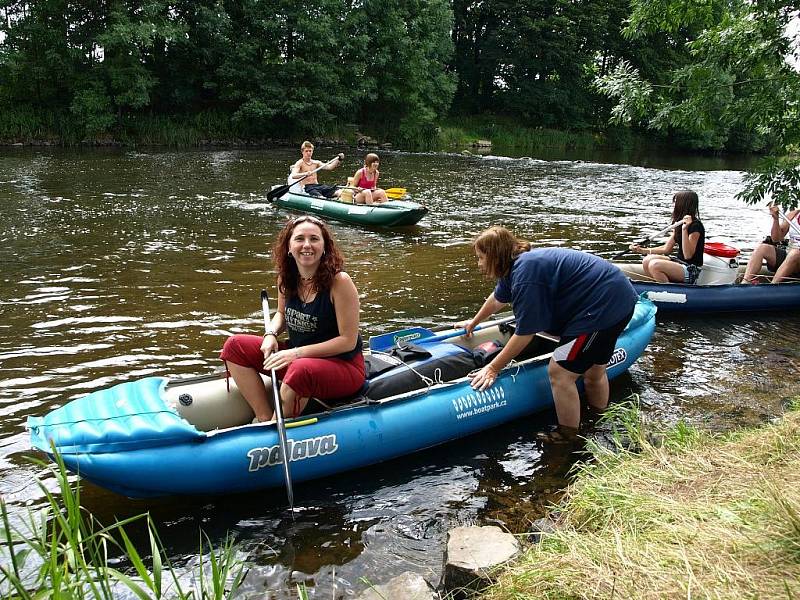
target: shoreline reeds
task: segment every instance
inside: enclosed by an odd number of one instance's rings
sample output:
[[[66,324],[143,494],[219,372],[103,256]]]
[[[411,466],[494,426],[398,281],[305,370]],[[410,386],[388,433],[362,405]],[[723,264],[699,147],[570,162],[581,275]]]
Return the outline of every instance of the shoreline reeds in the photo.
[[[524,557],[499,576],[497,583],[481,597],[485,600],[579,598],[794,598],[800,595],[800,412],[789,412],[780,421],[750,430],[722,435],[701,432],[681,424],[656,436],[657,444],[630,418],[623,434],[634,447],[617,443],[612,450],[590,442],[593,459],[580,465],[575,478],[557,509],[555,533],[543,535],[541,544],[531,547]]]

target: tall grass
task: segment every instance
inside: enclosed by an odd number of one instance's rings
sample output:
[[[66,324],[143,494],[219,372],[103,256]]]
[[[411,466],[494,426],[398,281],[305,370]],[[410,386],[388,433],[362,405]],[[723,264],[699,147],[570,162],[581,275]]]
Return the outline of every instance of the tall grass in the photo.
[[[43,509],[12,516],[4,502],[0,499],[0,538],[3,548],[0,558],[0,597],[28,600],[40,598],[114,599],[123,590],[143,600],[155,598],[175,598],[183,600],[222,600],[236,593],[245,575],[244,565],[236,558],[233,542],[228,539],[218,551],[211,549],[207,539],[201,534],[200,563],[195,573],[181,574],[170,564],[151,518],[146,514],[126,519],[107,527],[100,524],[81,507],[79,485],[71,486],[63,463],[58,457],[54,471],[60,493],[58,498],[39,481],[38,485],[48,501]],[[149,538],[149,561],[141,555],[125,531],[125,526],[140,519],[146,519]],[[109,566],[110,559],[124,558],[132,566],[126,571]]]
[[[575,132],[523,126],[511,118],[499,116],[467,116],[454,121],[449,121],[441,127],[439,135],[439,144],[442,149],[463,149],[482,139],[491,141],[494,148],[530,151],[545,149],[570,150],[591,150],[603,146],[603,139],[595,133],[587,132]]]
[[[614,451],[594,445],[594,460],[581,467],[558,512],[559,528],[535,547],[486,594],[486,599],[503,600],[514,598],[796,598],[800,589],[800,414],[792,411],[781,422],[733,435],[715,436],[683,426],[664,432],[663,442],[657,446],[649,444],[641,428],[622,426],[642,446],[639,454],[618,446]]]

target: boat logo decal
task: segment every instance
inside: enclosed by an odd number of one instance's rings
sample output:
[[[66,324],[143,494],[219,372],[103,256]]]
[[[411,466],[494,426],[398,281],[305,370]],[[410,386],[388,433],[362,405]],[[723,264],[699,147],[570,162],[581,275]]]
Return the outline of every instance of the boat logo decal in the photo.
[[[335,433],[312,438],[299,440],[287,439],[290,462],[294,462],[318,456],[332,454],[338,451],[338,447]],[[248,471],[254,472],[262,468],[272,467],[281,464],[280,444],[272,446],[252,449],[246,453],[250,461]]]
[[[178,399],[181,405],[186,406],[190,406],[193,402],[193,398],[190,394],[186,393],[183,393],[179,395]]]
[[[367,214],[372,211],[372,207],[362,206],[355,206],[351,207],[348,207],[348,214],[358,214],[363,215]]]
[[[685,293],[665,292],[649,291],[647,294],[648,299],[654,302],[685,304],[687,301],[687,296]]]
[[[310,203],[309,207],[313,209],[322,210],[324,209],[325,205],[323,201],[316,200],[312,200]]]
[[[627,360],[627,353],[625,349],[621,347],[615,349],[613,354],[605,367],[610,368],[623,363]]]
[[[409,333],[409,334],[393,336],[393,343],[396,344],[400,342],[406,342],[418,339],[423,336],[420,332]]]
[[[500,385],[495,385],[484,391],[480,392],[473,392],[463,395],[451,400],[452,405],[458,420],[488,413],[495,410],[506,406],[507,402],[504,388]]]

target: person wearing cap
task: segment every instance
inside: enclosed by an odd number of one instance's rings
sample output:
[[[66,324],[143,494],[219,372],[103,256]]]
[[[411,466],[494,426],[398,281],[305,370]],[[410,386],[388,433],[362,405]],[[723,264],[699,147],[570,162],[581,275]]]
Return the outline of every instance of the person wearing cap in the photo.
[[[559,344],[553,352],[548,367],[548,371],[559,427],[542,437],[551,441],[571,440],[577,436],[581,415],[580,397],[576,383],[582,377],[588,405],[597,411],[603,411],[608,405],[609,389],[606,367],[614,352],[617,339],[633,315],[637,295],[629,280],[617,267],[597,256],[565,248],[532,248],[529,243],[520,241],[505,227],[493,226],[479,234],[472,244],[479,268],[486,278],[498,280],[495,288],[472,319],[463,324],[468,336],[486,318],[511,304],[516,318],[515,332],[500,352],[471,378],[471,387],[482,392],[491,387],[504,367],[527,347],[538,331],[560,336]]]

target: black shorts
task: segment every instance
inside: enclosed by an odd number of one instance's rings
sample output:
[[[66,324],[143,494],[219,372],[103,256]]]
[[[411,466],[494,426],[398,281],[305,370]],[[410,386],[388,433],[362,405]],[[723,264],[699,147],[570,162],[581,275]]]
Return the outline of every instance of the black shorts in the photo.
[[[787,255],[787,246],[782,244],[776,244],[775,247],[775,251],[776,259],[774,272],[775,270],[776,272],[785,260]]]
[[[557,364],[568,371],[578,374],[583,374],[593,366],[607,364],[613,355],[618,337],[623,331],[633,315],[633,309],[629,314],[623,319],[609,328],[572,337],[562,337],[559,345],[554,351],[552,357]]]
[[[333,198],[338,187],[333,185],[319,184],[309,184],[304,187],[305,193],[310,195],[323,197],[328,198]]]

